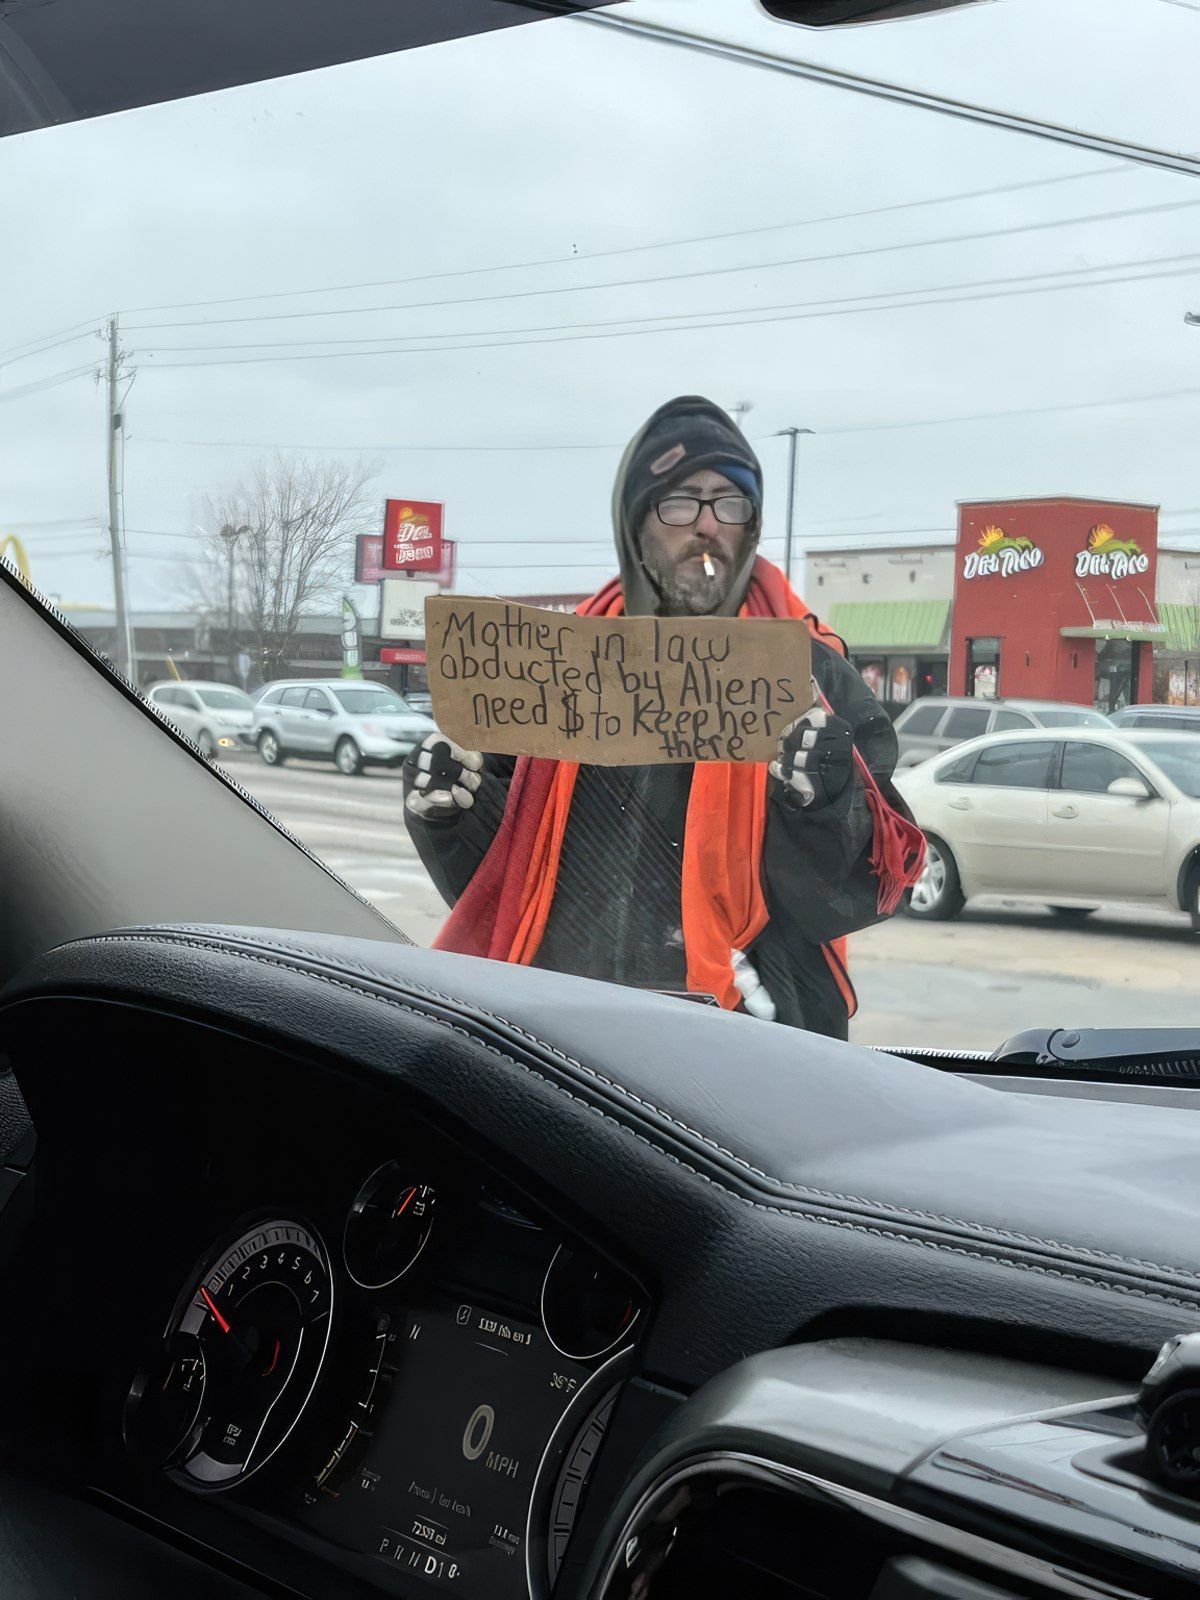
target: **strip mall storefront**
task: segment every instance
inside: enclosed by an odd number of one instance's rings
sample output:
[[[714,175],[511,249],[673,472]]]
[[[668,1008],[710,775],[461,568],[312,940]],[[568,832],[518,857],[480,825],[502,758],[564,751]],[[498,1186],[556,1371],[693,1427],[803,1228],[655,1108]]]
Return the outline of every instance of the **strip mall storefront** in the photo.
[[[1155,606],[1158,549],[1157,506],[1056,497],[960,504],[949,669],[949,692],[984,698],[1039,698],[1094,705],[1105,711],[1153,698],[1153,646],[1166,633]]]
[[[815,552],[807,558],[805,597],[847,643],[851,660],[880,699],[897,711],[914,698],[929,694],[1047,698],[1112,709],[1131,702],[1200,703],[1200,551],[1159,551],[1157,506],[1059,496],[960,504],[955,544],[881,545]]]

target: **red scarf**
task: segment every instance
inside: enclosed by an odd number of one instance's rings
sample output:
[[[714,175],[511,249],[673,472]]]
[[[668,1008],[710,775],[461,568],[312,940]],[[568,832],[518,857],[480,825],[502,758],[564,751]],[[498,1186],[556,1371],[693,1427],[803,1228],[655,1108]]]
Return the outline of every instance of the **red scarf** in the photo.
[[[766,764],[700,762],[694,766],[683,844],[681,902],[688,989],[714,995],[729,1010],[742,1002],[732,971],[731,951],[747,949],[767,925],[768,913],[760,874],[767,815],[768,774]],[[523,756],[517,760],[500,826],[488,851],[436,938],[435,948],[522,964],[534,961],[549,919],[578,764]],[[872,867],[878,881],[878,911],[891,915],[923,866],[924,842],[920,830],[892,809],[856,748],[855,758],[873,820]],[[844,654],[844,644],[807,609],[779,570],[761,557],[756,560],[740,616],[804,619],[812,635]],[[584,616],[623,615],[621,582],[615,578],[577,609]],[[824,953],[852,1015],[856,1002],[845,969],[845,940],[838,941]]]

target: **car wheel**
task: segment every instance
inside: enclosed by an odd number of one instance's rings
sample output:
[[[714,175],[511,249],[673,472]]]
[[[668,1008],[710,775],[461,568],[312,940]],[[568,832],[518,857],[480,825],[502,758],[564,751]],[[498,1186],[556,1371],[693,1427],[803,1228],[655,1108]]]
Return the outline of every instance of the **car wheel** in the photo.
[[[1058,917],[1064,920],[1071,921],[1081,920],[1093,914],[1097,908],[1093,907],[1083,907],[1052,905],[1048,908]]]
[[[363,766],[363,757],[355,741],[347,736],[339,740],[334,753],[335,763],[339,771],[346,775],[352,776],[361,773]]]
[[[965,902],[955,861],[949,848],[937,836],[926,835],[926,861],[921,876],[908,894],[905,907],[910,916],[927,920],[948,920],[958,915]]]
[[[210,760],[215,756],[217,747],[212,734],[206,729],[202,729],[197,737],[197,745],[201,754],[205,759]]]
[[[1200,863],[1192,868],[1188,878],[1184,907],[1189,913],[1193,932],[1200,933]]]
[[[275,734],[269,730],[265,730],[258,736],[257,747],[261,759],[267,766],[281,766],[285,760],[285,755]]]

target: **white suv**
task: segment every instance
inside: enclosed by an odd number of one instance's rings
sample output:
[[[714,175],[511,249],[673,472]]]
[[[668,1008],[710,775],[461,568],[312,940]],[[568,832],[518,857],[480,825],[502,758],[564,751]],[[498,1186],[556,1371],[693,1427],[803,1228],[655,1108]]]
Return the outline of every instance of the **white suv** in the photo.
[[[308,680],[283,681],[270,684],[254,704],[252,739],[265,765],[277,766],[290,756],[332,760],[343,774],[353,775],[372,765],[395,766],[436,727],[431,718],[414,710],[390,688],[363,680]]]
[[[192,739],[206,758],[210,759],[220,751],[250,745],[254,705],[249,696],[231,685],[199,680],[179,681],[165,680],[151,685],[145,696],[182,732]]]

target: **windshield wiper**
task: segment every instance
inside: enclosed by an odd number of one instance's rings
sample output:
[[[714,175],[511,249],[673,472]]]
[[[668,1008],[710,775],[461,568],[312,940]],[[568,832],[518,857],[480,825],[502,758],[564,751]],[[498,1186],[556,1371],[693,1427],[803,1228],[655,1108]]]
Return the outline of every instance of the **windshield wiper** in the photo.
[[[1136,1081],[1147,1084],[1180,1087],[1200,1084],[1200,1028],[1028,1029],[1012,1036],[991,1053],[902,1047],[888,1052],[946,1070],[966,1070],[974,1075],[989,1074],[1112,1082]]]
[[[991,1062],[1007,1071],[1017,1067],[1036,1075],[1085,1077],[1102,1081],[1136,1080],[1172,1084],[1200,1083],[1200,1028],[1111,1028],[1077,1029],[1029,1029],[1011,1037],[991,1056]]]

